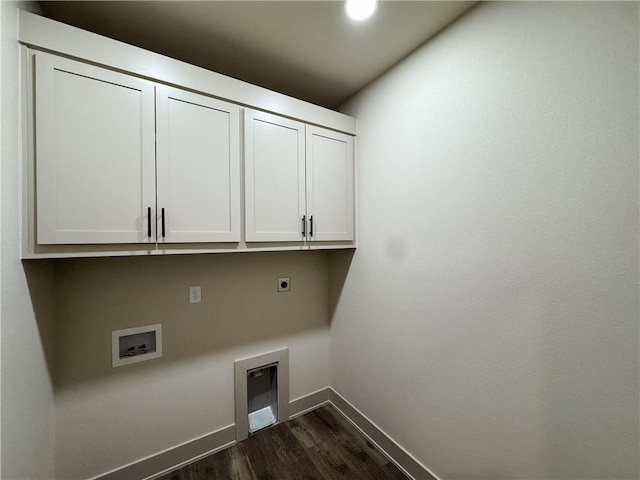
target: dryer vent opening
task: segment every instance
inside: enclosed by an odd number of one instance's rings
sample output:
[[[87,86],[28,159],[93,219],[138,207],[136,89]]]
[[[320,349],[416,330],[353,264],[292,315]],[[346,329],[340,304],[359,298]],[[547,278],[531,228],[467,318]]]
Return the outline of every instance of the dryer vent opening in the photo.
[[[289,406],[289,355],[288,348],[282,349],[235,361],[235,402],[236,440],[240,441],[247,438],[251,434],[259,430],[275,424],[284,422],[288,420]]]
[[[261,429],[272,425],[277,422],[278,414],[278,364],[270,365],[251,370],[247,372],[247,391],[249,432],[253,433]]]

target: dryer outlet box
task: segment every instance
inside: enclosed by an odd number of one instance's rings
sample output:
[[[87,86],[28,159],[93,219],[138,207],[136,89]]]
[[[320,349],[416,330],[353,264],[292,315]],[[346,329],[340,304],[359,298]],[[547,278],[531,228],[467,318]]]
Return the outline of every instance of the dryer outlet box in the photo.
[[[286,292],[290,291],[291,287],[291,281],[290,277],[283,277],[277,279],[277,291],[280,292]]]

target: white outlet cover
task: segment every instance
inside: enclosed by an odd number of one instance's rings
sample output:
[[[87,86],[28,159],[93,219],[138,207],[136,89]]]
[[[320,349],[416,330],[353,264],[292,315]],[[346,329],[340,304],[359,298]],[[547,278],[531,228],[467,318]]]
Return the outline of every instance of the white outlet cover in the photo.
[[[277,279],[277,291],[280,292],[285,292],[290,291],[291,287],[291,281],[290,277],[283,277]]]
[[[193,286],[189,288],[189,299],[190,303],[200,303],[201,301],[201,286]]]

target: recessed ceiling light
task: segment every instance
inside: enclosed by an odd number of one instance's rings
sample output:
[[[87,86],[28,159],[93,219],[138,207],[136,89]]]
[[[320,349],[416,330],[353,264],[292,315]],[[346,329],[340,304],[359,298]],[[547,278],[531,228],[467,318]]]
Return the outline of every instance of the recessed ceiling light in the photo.
[[[346,0],[345,5],[345,11],[348,17],[356,21],[361,21],[366,19],[372,16],[375,11],[377,7],[377,0]]]

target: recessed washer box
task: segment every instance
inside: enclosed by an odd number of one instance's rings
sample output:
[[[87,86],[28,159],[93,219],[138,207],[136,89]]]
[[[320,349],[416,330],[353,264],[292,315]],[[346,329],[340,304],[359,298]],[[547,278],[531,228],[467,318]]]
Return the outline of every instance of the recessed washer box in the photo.
[[[151,325],[120,330],[112,331],[112,367],[118,367],[152,359],[158,358],[162,356],[162,324]]]

